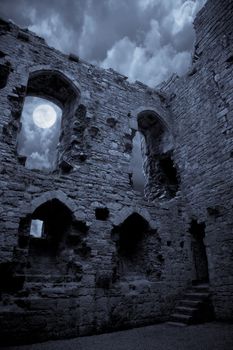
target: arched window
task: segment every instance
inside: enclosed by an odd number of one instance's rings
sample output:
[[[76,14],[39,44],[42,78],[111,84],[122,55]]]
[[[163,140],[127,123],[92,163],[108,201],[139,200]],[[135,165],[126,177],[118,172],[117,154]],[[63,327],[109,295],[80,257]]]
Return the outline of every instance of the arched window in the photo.
[[[138,129],[144,139],[142,143],[142,153],[144,169],[146,180],[145,189],[145,193],[148,198],[152,200],[156,198],[171,198],[175,196],[178,189],[179,183],[176,167],[173,160],[173,142],[171,134],[166,126],[154,112],[150,111],[145,111],[138,114]]]
[[[62,110],[55,104],[45,99],[33,97],[26,97],[21,117],[21,129],[18,135],[17,144],[17,151],[20,156],[25,158],[25,167],[31,169],[35,169],[51,171],[56,168],[57,154],[57,147],[59,140],[61,125],[61,120]]]
[[[50,171],[54,170],[61,161],[61,155],[64,155],[65,147],[64,145],[70,137],[70,130],[74,116],[78,103],[80,93],[74,84],[65,75],[58,71],[48,70],[40,70],[30,74],[26,91],[26,97],[22,111],[21,122],[21,129],[19,132],[17,140],[17,150],[20,160],[27,168],[45,170]]]

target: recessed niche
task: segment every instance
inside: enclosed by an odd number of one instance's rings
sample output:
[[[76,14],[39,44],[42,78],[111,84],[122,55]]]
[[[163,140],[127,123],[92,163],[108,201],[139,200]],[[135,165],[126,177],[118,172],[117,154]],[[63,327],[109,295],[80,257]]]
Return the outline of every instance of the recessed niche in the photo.
[[[11,70],[11,66],[8,62],[4,64],[0,64],[0,89],[2,89],[6,87],[9,75]]]
[[[109,212],[108,208],[104,207],[105,208],[96,208],[95,211],[95,216],[97,220],[101,220],[103,221],[107,220],[109,216]]]
[[[180,180],[177,171],[173,158],[173,136],[165,123],[154,111],[145,111],[138,114],[138,129],[141,134],[141,138],[142,144],[141,148],[142,152],[142,162],[146,180],[144,189],[146,197],[153,201],[155,198],[164,199],[169,199],[175,197],[178,190]]]

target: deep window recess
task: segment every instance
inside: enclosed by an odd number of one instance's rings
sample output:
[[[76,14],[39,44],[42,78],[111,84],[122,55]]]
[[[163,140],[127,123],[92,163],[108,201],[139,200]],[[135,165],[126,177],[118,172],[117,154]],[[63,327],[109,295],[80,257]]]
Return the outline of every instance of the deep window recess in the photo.
[[[148,111],[139,113],[138,118],[138,129],[144,137],[142,145],[142,154],[144,171],[146,179],[145,186],[145,194],[150,200],[154,200],[155,198],[164,199],[168,199],[173,197],[176,195],[179,185],[179,179],[176,167],[173,160],[173,140],[171,134],[165,125],[155,113]]]
[[[6,87],[8,80],[9,75],[11,70],[11,66],[9,62],[8,62],[4,64],[0,64],[0,89],[2,89]]]
[[[144,142],[144,136],[138,132],[136,132],[134,137],[132,141],[132,151],[131,164],[130,164],[132,171],[132,178],[131,176],[132,185],[133,189],[140,192],[144,194],[145,179],[145,175],[143,169],[143,160],[141,146],[141,142]]]

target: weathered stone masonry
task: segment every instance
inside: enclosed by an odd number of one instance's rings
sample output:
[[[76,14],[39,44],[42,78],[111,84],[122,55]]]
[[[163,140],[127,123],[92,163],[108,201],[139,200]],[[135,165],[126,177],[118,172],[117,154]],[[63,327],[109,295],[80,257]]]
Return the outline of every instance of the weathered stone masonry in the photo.
[[[202,275],[209,279],[216,319],[232,320],[233,308],[233,220],[232,209],[233,97],[233,40],[232,21],[233,5],[231,0],[209,0],[195,20],[197,38],[191,70],[182,78],[174,76],[155,90],[137,82],[129,85],[127,78],[111,70],[103,70],[87,63],[73,55],[67,56],[47,46],[45,42],[34,34],[2,20],[0,24],[0,65],[1,147],[0,268],[1,288],[0,311],[1,336],[5,342],[9,336],[17,342],[80,335],[147,324],[167,319],[183,291]],[[25,158],[17,154],[17,138],[20,128],[20,118],[25,97],[30,95],[43,97],[57,103],[63,109],[62,124],[56,169],[49,173],[25,168]],[[145,197],[132,189],[130,163],[133,137],[138,129],[144,136],[143,155],[146,178]],[[44,235],[41,239],[30,236],[30,224],[35,218],[44,221]],[[199,249],[199,257],[206,255],[208,271],[196,266],[194,252]]]

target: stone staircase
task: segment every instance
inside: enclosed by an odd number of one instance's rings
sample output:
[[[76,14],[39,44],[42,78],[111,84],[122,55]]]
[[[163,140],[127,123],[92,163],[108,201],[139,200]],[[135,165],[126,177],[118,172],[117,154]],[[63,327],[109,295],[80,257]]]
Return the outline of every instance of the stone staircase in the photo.
[[[187,290],[183,297],[179,302],[170,318],[168,324],[176,326],[184,326],[201,323],[213,320],[214,316],[213,309],[211,304],[209,286],[208,284],[198,284],[194,286]]]

